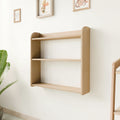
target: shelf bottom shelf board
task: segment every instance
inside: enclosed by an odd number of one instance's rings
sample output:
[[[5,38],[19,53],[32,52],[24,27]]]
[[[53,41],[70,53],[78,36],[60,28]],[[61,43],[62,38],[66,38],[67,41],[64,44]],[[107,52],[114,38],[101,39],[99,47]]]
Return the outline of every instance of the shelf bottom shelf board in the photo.
[[[32,87],[40,87],[53,89],[65,91],[74,92],[82,94],[82,92],[80,88],[71,87],[67,86],[57,85],[44,83],[39,83],[35,84],[32,84]]]

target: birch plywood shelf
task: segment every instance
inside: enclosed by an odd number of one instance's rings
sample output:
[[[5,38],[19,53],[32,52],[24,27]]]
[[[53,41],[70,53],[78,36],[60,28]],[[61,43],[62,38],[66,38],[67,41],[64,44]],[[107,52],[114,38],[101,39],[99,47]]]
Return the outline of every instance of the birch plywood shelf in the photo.
[[[82,95],[88,93],[90,90],[90,28],[88,27],[83,27],[82,30],[74,31],[65,32],[57,33],[49,33],[45,34],[37,33],[33,33],[31,37],[31,86],[34,87],[40,87],[53,89],[60,90],[68,91],[72,92],[76,92],[82,94]],[[69,64],[71,64],[71,62],[79,62],[81,63],[81,68],[80,66],[81,72],[81,83],[80,87],[74,87],[67,85],[69,86],[56,84],[51,84],[43,82],[42,83],[41,73],[42,71],[41,66],[41,62],[45,62],[43,61],[48,62],[46,61],[51,62],[53,61],[58,62],[70,62]],[[43,58],[41,55],[41,43],[42,41],[55,40],[63,40],[67,39],[68,43],[69,41],[69,39],[76,39],[81,40],[81,45],[82,43],[80,50],[81,48],[81,57],[80,59],[72,58]],[[72,80],[75,81],[75,79]]]

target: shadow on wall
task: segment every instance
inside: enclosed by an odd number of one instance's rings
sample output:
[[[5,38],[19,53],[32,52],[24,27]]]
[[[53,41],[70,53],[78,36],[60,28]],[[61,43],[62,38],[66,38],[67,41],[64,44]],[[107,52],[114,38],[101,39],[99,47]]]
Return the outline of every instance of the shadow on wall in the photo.
[[[106,98],[108,96],[109,96],[107,89],[111,87],[109,86],[111,82],[111,77],[112,65],[110,61],[110,55],[109,55],[110,53],[109,48],[106,47],[110,47],[108,43],[109,43],[109,37],[105,42],[104,38],[108,37],[104,31],[106,30],[92,29],[91,32],[91,53],[90,51],[91,55],[91,71],[90,69],[91,73],[91,94],[93,94],[97,99],[102,100]],[[109,93],[111,92],[110,90]]]

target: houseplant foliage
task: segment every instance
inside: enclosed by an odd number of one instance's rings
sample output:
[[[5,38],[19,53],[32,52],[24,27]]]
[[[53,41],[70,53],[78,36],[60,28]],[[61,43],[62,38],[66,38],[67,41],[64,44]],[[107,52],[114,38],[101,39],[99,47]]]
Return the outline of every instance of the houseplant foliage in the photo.
[[[9,70],[10,70],[10,64],[11,63],[7,62],[7,59],[8,55],[6,50],[0,50],[0,87],[2,83],[4,79],[4,78]],[[7,85],[2,89],[0,89],[0,95],[8,88],[13,85],[16,81],[15,81],[13,82],[12,82]],[[2,120],[3,110],[0,106],[0,120]]]

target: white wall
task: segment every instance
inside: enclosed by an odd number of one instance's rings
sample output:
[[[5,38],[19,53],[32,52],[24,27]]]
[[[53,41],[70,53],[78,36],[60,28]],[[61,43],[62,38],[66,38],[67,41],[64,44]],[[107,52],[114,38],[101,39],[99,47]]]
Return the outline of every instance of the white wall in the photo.
[[[15,80],[16,78],[19,82],[3,94],[0,98],[0,104],[10,109],[26,114],[39,118],[41,120],[109,120],[110,116],[110,104],[111,82],[111,76],[112,62],[120,57],[120,35],[119,31],[120,25],[119,23],[120,19],[120,13],[119,15],[120,7],[119,8],[120,0],[112,1],[114,0],[91,0],[91,9],[77,12],[72,12],[72,0],[55,0],[55,16],[43,19],[36,19],[36,0],[1,0],[0,3],[0,20],[0,37],[1,35],[0,44],[0,49],[6,49],[9,54],[9,61],[11,62],[12,66],[7,79],[10,80]],[[79,94],[66,92],[47,89],[39,88],[31,88],[30,85],[30,39],[31,33],[37,31],[42,33],[51,32],[55,32],[81,29],[85,25],[92,27],[91,36],[91,91],[88,95],[83,96]],[[13,10],[17,8],[22,8],[22,22],[17,24],[13,24]]]

